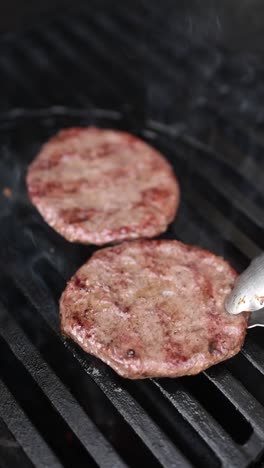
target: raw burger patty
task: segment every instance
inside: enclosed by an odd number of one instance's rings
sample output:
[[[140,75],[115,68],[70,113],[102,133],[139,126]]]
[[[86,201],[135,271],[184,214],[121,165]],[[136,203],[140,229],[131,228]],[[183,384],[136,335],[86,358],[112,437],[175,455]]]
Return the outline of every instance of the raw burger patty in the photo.
[[[166,230],[167,226],[174,218],[179,201],[179,188],[171,167],[162,155],[143,141],[129,134],[118,131],[90,128],[73,128],[61,131],[46,144],[42,148],[40,152],[29,168],[27,179],[28,190],[30,198],[48,224],[70,241],[84,243],[101,245],[112,242],[143,237],[152,237]]]
[[[236,274],[229,264],[222,259],[207,251],[175,241],[142,240],[123,244],[98,251],[77,272],[69,282],[61,298],[60,305],[61,325],[63,333],[71,337],[86,351],[98,357],[108,364],[120,375],[128,378],[161,377],[172,377],[195,374],[238,353],[243,343],[247,325],[248,314],[230,315],[224,310],[224,299],[233,287]]]

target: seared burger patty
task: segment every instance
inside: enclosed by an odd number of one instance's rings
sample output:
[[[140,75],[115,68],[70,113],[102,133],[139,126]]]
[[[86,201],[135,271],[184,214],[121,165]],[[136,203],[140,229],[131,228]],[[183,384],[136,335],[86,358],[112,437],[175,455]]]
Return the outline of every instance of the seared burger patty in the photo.
[[[247,326],[248,314],[230,315],[224,310],[224,301],[226,296],[232,289],[236,274],[229,264],[219,257],[200,248],[189,246],[177,241],[142,240],[123,244],[98,251],[81,267],[69,282],[61,298],[60,305],[61,326],[63,333],[71,337],[86,351],[98,357],[108,364],[120,375],[131,379],[150,377],[172,377],[195,374],[238,353],[243,343]]]
[[[48,224],[69,241],[101,245],[112,242],[143,237],[152,237],[164,231],[175,216],[179,201],[179,187],[171,167],[162,155],[143,141],[129,134],[118,131],[90,128],[74,128],[61,131],[46,144],[42,148],[40,152],[29,168],[27,176],[28,193],[32,201]]]

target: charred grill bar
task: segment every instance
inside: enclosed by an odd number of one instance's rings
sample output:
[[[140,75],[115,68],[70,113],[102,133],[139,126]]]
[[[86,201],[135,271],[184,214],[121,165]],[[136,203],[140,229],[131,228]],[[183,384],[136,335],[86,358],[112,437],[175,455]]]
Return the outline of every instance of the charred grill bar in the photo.
[[[19,35],[3,37],[1,41],[0,70],[1,81],[0,146],[1,215],[0,244],[1,273],[0,340],[1,379],[0,384],[0,466],[24,467],[91,466],[113,467],[136,466],[188,466],[233,467],[262,466],[264,446],[264,361],[263,330],[250,330],[242,354],[196,377],[132,382],[120,378],[103,364],[63,338],[59,332],[58,300],[67,280],[95,249],[67,243],[47,226],[27,199],[24,180],[26,168],[41,144],[62,127],[91,124],[127,130],[147,140],[163,152],[175,168],[182,190],[181,206],[177,218],[164,236],[203,246],[225,257],[240,272],[251,258],[263,250],[263,208],[264,192],[261,174],[263,162],[263,108],[261,104],[263,68],[255,59],[244,57],[235,63],[230,54],[216,47],[197,46],[174,28],[170,31],[158,7],[149,6],[149,2],[137,1],[128,9],[121,2],[113,10],[97,9],[93,0],[87,9],[70,18],[61,18],[51,24]]]

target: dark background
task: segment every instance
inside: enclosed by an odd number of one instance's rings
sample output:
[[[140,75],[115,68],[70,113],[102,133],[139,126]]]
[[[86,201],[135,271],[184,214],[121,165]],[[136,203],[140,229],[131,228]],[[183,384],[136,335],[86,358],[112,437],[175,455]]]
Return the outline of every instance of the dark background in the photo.
[[[138,121],[143,114],[164,121],[192,118],[194,126],[201,121],[200,110],[209,107],[223,111],[230,117],[246,119],[250,124],[259,125],[264,121],[263,59],[264,39],[263,29],[264,19],[264,3],[257,1],[196,1],[180,2],[173,0],[153,1],[137,0],[122,2],[107,0],[74,1],[58,0],[42,2],[10,0],[2,2],[0,20],[0,87],[0,111],[20,108],[47,108],[54,106],[85,107],[90,106],[134,112]]]
[[[68,345],[66,350],[57,334],[58,300],[67,280],[87,258],[87,248],[66,242],[45,224],[26,196],[25,175],[29,163],[39,151],[40,145],[61,128],[83,125],[109,126],[130,131],[149,141],[166,155],[175,168],[182,191],[179,213],[165,236],[204,247],[223,256],[240,272],[246,267],[250,259],[264,250],[263,193],[264,114],[263,1],[204,1],[153,0],[25,1],[3,0],[0,9],[0,202],[1,221],[0,238],[0,256],[3,266],[0,276],[0,293],[9,312],[0,313],[0,357],[2,374],[0,380],[0,431],[6,432],[1,418],[24,449],[30,450],[33,461],[42,459],[35,437],[40,434],[66,466],[90,466],[90,456],[84,452],[82,442],[90,446],[90,436],[83,425],[90,418],[125,460],[132,466],[148,466],[154,455],[166,466],[172,442],[198,467],[219,467],[219,459],[224,460],[223,466],[232,466],[232,456],[244,467],[263,453],[263,373],[263,330],[250,332],[243,353],[230,362],[198,377],[159,382],[160,388],[148,381],[130,383],[117,377],[111,370]],[[74,405],[70,405],[59,380],[66,385],[85,412],[79,422]],[[23,410],[36,430],[16,419],[17,407]],[[4,444],[6,435],[1,436],[0,453],[9,447],[12,456],[21,446]],[[18,463],[6,465],[23,467],[19,453]],[[50,366],[48,382],[44,363]],[[99,443],[94,457],[101,457]],[[14,396],[16,407],[9,398],[8,391]],[[39,351],[42,361],[36,358],[35,348]],[[1,378],[9,391],[1,389]],[[54,384],[55,373],[58,377],[58,389]],[[24,346],[25,336],[30,346]],[[86,458],[82,465],[77,461]]]
[[[220,42],[229,48],[240,51],[264,52],[264,3],[260,0],[189,0],[188,2],[172,0],[163,0],[163,15],[168,17],[171,24],[181,28],[191,37]],[[44,2],[33,0],[2,0],[0,10],[0,31],[6,32],[30,29],[34,26],[42,24],[54,18],[63,15],[69,15],[89,5],[90,1],[74,0],[48,0]],[[118,6],[118,2],[111,0],[99,0],[95,3],[97,9],[103,8],[109,10],[114,6]],[[125,0],[128,10],[134,2],[130,0]],[[160,0],[152,0],[153,6],[160,4]]]

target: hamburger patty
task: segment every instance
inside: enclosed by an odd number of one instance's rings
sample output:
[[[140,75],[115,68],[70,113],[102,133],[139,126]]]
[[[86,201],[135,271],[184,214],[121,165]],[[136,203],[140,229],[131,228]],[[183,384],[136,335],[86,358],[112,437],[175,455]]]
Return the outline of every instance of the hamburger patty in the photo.
[[[70,241],[83,243],[101,245],[112,242],[143,237],[152,237],[166,230],[167,226],[174,218],[179,202],[179,187],[170,165],[161,154],[144,142],[129,134],[118,131],[90,128],[73,128],[61,131],[44,145],[38,155],[29,168],[27,176],[28,193],[32,201],[48,224]]]
[[[71,337],[86,351],[98,357],[108,364],[120,375],[128,378],[163,377],[172,377],[195,374],[238,353],[243,343],[247,326],[248,314],[230,315],[224,310],[224,301],[226,296],[232,289],[236,274],[228,263],[208,251],[176,241],[156,240],[144,240],[126,243],[98,251],[81,267],[69,282],[61,298],[60,305],[61,326],[63,333]]]

